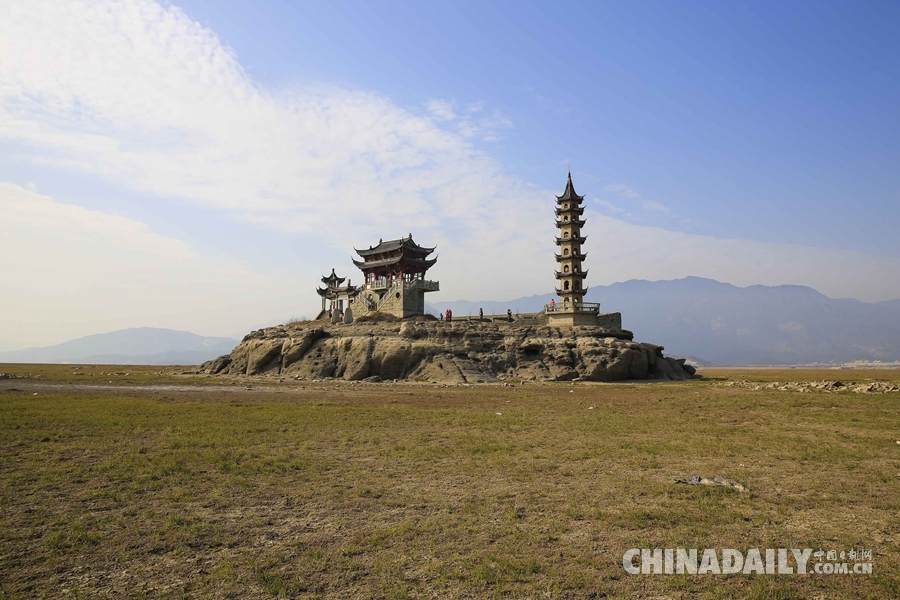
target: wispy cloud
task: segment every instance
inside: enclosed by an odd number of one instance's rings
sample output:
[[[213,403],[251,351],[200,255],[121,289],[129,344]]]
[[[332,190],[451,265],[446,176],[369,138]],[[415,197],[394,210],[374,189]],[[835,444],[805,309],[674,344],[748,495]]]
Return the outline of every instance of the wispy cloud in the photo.
[[[487,114],[483,114],[485,110],[484,102],[470,103],[463,114],[456,113],[455,101],[434,99],[428,102],[426,106],[429,113],[437,122],[446,123],[452,126],[453,130],[465,139],[478,138],[487,142],[495,142],[502,139],[502,131],[514,127],[511,119],[498,110],[494,110]]]
[[[597,205],[602,207],[611,213],[622,216],[628,218],[633,218],[633,215],[628,211],[620,206],[617,205],[610,201],[603,199],[594,199],[594,201]]]
[[[448,121],[457,118],[457,116],[454,111],[453,103],[446,100],[431,100],[427,105],[430,114],[435,118],[442,121]]]
[[[644,198],[641,194],[629,186],[624,184],[610,184],[604,186],[603,190],[614,193],[624,198],[634,201],[646,210],[655,211],[667,214],[671,214],[671,210],[661,203]]]
[[[639,194],[629,186],[622,184],[610,184],[605,186],[603,190],[613,192],[623,197],[631,199],[641,199],[641,195]]]
[[[138,325],[172,327],[225,335],[234,333],[235,324],[256,324],[261,318],[260,311],[290,315],[302,298],[291,278],[263,267],[251,267],[217,257],[205,256],[183,241],[154,232],[147,225],[133,219],[63,203],[20,186],[0,182],[0,245],[4,274],[0,286],[4,312],[11,317],[0,320],[0,339],[14,347],[56,343],[74,337]]]
[[[418,116],[373,93],[324,86],[273,92],[252,82],[234,55],[215,35],[176,8],[147,1],[56,4],[38,1],[5,6],[0,28],[4,49],[0,72],[0,139],[24,145],[23,154],[37,164],[92,174],[143,193],[181,200],[228,213],[235,218],[309,236],[320,236],[325,244],[345,248],[365,240],[417,230],[424,239],[441,239],[445,248],[476,248],[475,240],[490,239],[496,251],[513,240],[512,232],[534,230],[532,212],[541,211],[542,198],[504,174],[495,160],[475,148],[468,140],[512,125],[501,113],[482,110],[458,115],[451,101],[435,100],[429,103],[429,116]],[[486,198],[518,208],[514,214],[501,217]]]
[[[572,108],[563,102],[552,99],[537,91],[533,85],[525,85],[523,88],[524,92],[532,98],[539,109],[549,112],[557,116],[565,116],[572,112]]]

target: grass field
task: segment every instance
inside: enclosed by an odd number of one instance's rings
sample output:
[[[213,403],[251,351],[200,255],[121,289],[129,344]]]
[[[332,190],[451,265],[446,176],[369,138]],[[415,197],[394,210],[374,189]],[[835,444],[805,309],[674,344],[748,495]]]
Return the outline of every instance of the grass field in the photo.
[[[71,366],[0,365],[0,371],[22,376],[0,382],[0,598],[606,598],[899,598],[900,590],[900,394],[804,393],[722,387],[726,380],[775,381],[829,379],[898,381],[899,371],[710,371],[708,380],[649,384],[560,384],[458,387],[234,380],[182,374],[181,369],[153,367],[85,367],[78,372]],[[623,551],[632,548],[866,548],[874,551],[872,575],[628,575],[622,568]],[[674,484],[674,477],[721,475],[745,484],[752,491]]]

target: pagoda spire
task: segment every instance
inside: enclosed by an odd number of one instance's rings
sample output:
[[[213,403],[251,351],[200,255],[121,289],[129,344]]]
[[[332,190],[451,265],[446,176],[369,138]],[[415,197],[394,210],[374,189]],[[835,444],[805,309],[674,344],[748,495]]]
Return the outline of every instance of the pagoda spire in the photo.
[[[571,172],[569,172],[568,175],[565,190],[562,196],[558,196],[557,199],[560,201],[580,202],[585,197],[577,195],[575,191],[574,186],[572,181]]]

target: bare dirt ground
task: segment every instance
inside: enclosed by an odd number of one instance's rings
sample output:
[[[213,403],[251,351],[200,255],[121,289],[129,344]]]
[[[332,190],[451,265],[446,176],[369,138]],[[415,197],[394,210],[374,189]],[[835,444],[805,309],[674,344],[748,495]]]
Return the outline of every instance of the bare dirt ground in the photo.
[[[0,379],[0,598],[688,598],[900,598],[900,393],[775,389],[754,383],[820,381],[898,383],[899,371],[714,370],[708,380],[645,384],[527,384],[448,387],[418,384],[305,383],[291,380],[206,377],[172,368],[146,367],[0,365],[13,379]],[[627,548],[772,548],[873,549],[872,575],[627,575],[621,565]],[[675,484],[674,478],[720,475],[744,484],[752,491]]]

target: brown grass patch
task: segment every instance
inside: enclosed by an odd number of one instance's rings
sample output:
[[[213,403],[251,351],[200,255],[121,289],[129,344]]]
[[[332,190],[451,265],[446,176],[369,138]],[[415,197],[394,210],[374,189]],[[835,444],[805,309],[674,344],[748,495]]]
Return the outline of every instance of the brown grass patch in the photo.
[[[896,598],[900,593],[900,455],[897,395],[809,394],[726,388],[702,381],[638,385],[568,384],[442,387],[411,384],[260,384],[176,374],[163,375],[155,388],[148,372],[140,382],[101,389],[69,383],[71,367],[45,367],[41,378],[0,381],[0,597],[433,598],[592,598],[607,597]],[[744,548],[872,548],[876,557],[872,576],[628,576],[621,567],[622,552],[631,547]],[[673,484],[674,477],[722,475],[746,484],[752,492]],[[0,372],[36,372],[38,366],[4,366]],[[758,373],[733,371],[729,377]]]

